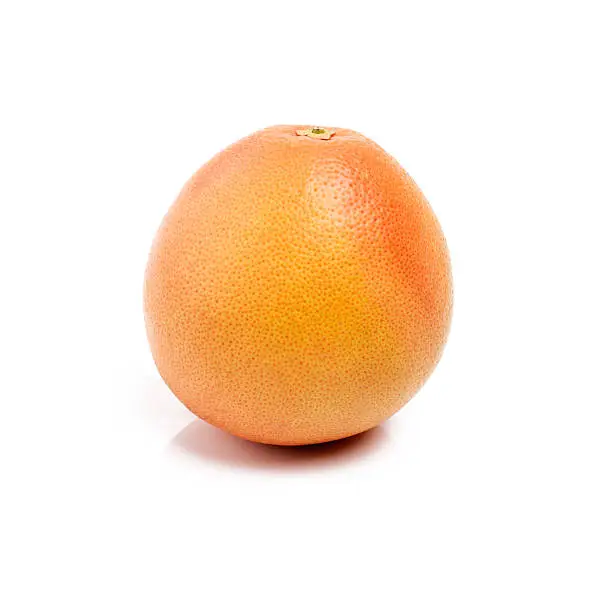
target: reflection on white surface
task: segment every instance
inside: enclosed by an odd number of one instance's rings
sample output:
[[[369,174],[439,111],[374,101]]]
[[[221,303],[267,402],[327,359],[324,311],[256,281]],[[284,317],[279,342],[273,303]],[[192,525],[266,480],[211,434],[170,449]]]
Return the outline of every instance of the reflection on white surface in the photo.
[[[195,420],[182,429],[171,441],[170,450],[182,452],[199,461],[223,464],[230,467],[238,467],[246,469],[291,470],[302,470],[334,467],[340,464],[359,461],[385,447],[389,443],[388,423],[358,435],[333,442],[304,446],[277,446],[254,443],[231,435],[200,420]]]

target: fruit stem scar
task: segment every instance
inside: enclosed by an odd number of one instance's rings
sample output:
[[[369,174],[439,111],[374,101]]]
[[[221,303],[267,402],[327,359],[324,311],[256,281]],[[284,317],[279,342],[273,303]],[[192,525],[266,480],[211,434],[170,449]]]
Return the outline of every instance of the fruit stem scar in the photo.
[[[335,134],[335,130],[331,130],[317,126],[313,126],[313,127],[305,129],[297,130],[296,133],[299,136],[304,136],[316,139],[324,140],[328,140]]]

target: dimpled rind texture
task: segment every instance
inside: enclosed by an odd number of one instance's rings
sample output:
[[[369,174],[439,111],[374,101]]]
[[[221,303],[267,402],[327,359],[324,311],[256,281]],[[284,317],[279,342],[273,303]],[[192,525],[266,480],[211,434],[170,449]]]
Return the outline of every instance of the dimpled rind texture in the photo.
[[[435,215],[417,185],[392,157],[369,139],[353,131],[337,128],[329,141],[295,134],[308,126],[275,126],[255,133],[235,143],[209,161],[186,184],[165,217],[153,243],[146,272],[144,296],[146,326],[152,353],[160,374],[177,397],[197,416],[235,435],[263,443],[297,445],[323,442],[351,436],[376,426],[399,410],[420,388],[439,360],[448,332],[452,308],[451,267],[446,243]]]

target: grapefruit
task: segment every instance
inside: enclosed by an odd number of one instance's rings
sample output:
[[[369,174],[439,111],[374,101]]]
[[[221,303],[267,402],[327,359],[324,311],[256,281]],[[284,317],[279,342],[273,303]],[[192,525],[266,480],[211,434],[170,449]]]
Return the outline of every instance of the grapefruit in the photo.
[[[210,423],[248,440],[281,445],[300,445],[335,440],[369,430],[395,413],[416,393],[438,362],[448,333],[452,308],[452,280],[447,245],[436,217],[417,185],[398,163],[373,141],[352,130],[303,126],[276,126],[254,133],[220,152],[191,177],[166,215],[152,245],[145,278],[144,301],[147,334],[156,366],[168,386],[190,411]]]

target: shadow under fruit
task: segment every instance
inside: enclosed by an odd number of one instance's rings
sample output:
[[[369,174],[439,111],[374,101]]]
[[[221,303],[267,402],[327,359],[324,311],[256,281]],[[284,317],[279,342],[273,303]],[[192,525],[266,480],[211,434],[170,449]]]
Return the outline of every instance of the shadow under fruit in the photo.
[[[195,414],[214,425],[248,440],[280,445],[300,445],[329,441],[351,436],[374,427],[395,413],[413,396],[434,369],[446,340],[452,312],[452,283],[448,248],[436,217],[417,185],[392,157],[371,140],[352,130],[303,126],[276,126],[254,133],[217,154],[189,180],[166,215],[153,243],[145,276],[144,302],[147,332],[153,356],[161,375],[178,398]]]

